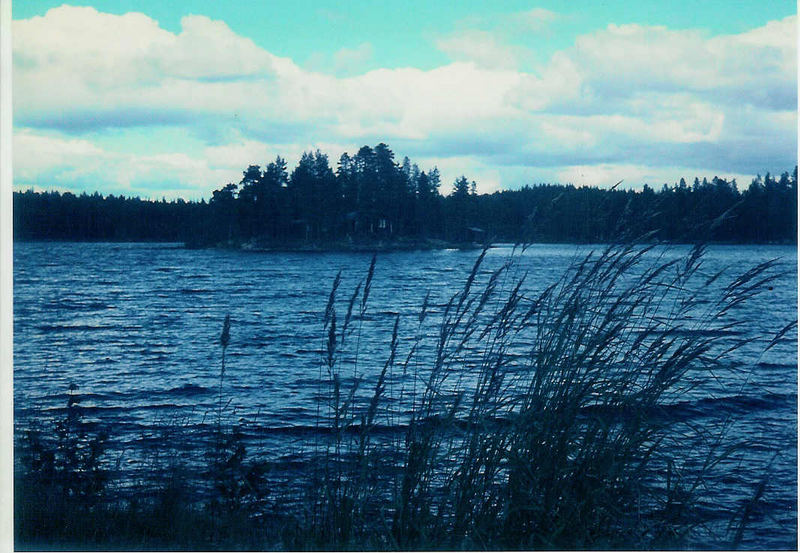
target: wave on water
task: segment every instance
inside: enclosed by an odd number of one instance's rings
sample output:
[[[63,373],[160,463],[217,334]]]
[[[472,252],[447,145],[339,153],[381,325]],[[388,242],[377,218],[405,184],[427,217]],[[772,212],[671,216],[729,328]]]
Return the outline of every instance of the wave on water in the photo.
[[[685,422],[693,419],[710,417],[723,418],[733,415],[744,415],[759,411],[788,409],[797,403],[797,393],[766,393],[761,395],[736,395],[716,398],[708,397],[695,400],[685,401],[660,406],[648,413],[649,417],[665,419],[674,422]],[[600,405],[586,406],[580,411],[583,415],[603,418],[612,421],[626,419],[641,411],[638,407],[632,406]]]
[[[181,386],[173,388],[167,391],[163,392],[165,395],[188,396],[207,394],[212,392],[214,390],[194,384],[188,384],[188,383]]]
[[[100,301],[83,301],[65,298],[63,299],[53,300],[44,305],[49,309],[56,310],[60,309],[78,311],[98,311],[110,309],[114,309],[114,306]]]
[[[105,331],[109,330],[118,331],[124,331],[141,330],[143,326],[137,325],[107,325],[77,324],[44,324],[36,326],[36,329],[43,332],[53,332],[68,331],[72,332],[77,331]]]

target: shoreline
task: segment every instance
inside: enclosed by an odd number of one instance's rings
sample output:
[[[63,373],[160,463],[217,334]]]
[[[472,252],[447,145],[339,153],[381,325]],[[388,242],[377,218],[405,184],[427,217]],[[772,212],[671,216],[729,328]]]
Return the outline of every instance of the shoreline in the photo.
[[[248,243],[238,244],[227,244],[223,243],[198,245],[178,240],[96,239],[98,240],[14,238],[12,244],[37,243],[112,244],[144,244],[171,245],[179,249],[201,250],[206,249],[222,249],[263,253],[299,252],[314,253],[341,252],[360,252],[425,251],[455,249],[464,250],[479,250],[485,246],[491,248],[519,245],[524,242],[498,240],[485,245],[476,242],[468,243],[458,243],[435,239],[428,239],[413,241],[385,242],[386,241],[348,243],[343,241],[306,243],[288,243],[270,246],[255,246]],[[765,242],[705,241],[704,245],[715,246],[798,246],[797,242],[774,241]],[[524,243],[530,246],[541,245],[611,245],[619,242],[609,241],[592,241],[586,242],[551,240],[536,240]],[[690,246],[696,243],[683,241],[654,241],[647,244],[660,244],[674,246]]]
[[[302,241],[270,242],[251,240],[243,242],[232,241],[209,245],[196,245],[184,244],[186,249],[220,249],[254,253],[382,253],[412,251],[454,250],[472,251],[494,246],[490,244],[480,244],[476,242],[451,242],[442,240],[425,238],[427,239],[373,240]]]

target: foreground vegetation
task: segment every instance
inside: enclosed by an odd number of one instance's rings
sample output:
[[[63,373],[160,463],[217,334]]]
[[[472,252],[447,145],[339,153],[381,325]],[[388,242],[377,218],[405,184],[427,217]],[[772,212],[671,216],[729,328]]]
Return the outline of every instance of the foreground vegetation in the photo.
[[[263,167],[250,164],[239,183],[229,183],[214,191],[208,202],[156,201],[111,196],[27,192],[14,194],[14,237],[19,240],[41,240],[182,241],[194,246],[254,244],[270,248],[305,248],[310,244],[321,247],[351,240],[381,242],[441,240],[451,244],[487,241],[597,243],[615,240],[623,228],[635,236],[657,229],[654,237],[664,241],[693,243],[699,240],[744,243],[797,243],[797,171],[755,178],[748,184],[715,176],[671,183],[650,183],[637,192],[615,185],[609,189],[544,184],[488,194],[477,194],[476,183],[462,176],[451,184],[442,184],[437,168],[422,170],[407,158],[398,164],[391,149],[383,142],[374,147],[363,146],[354,156],[343,153],[334,172],[326,155],[318,151],[305,153],[291,172],[281,157]]]
[[[710,283],[725,276],[703,274],[701,246],[679,259],[663,259],[650,247],[612,246],[575,264],[560,280],[533,298],[525,294],[524,275],[512,258],[496,271],[483,270],[481,253],[461,289],[443,305],[433,305],[427,297],[414,321],[396,320],[381,366],[358,357],[360,337],[366,328],[375,261],[354,291],[339,291],[340,277],[334,281],[321,323],[324,339],[320,362],[316,429],[306,442],[306,460],[289,481],[261,453],[247,445],[230,417],[231,401],[225,394],[226,356],[236,324],[226,317],[219,339],[221,357],[218,405],[203,467],[190,467],[174,457],[154,462],[153,481],[126,488],[115,486],[104,453],[108,436],[82,421],[78,390],[70,390],[67,409],[59,421],[26,427],[18,445],[15,512],[16,548],[187,549],[639,549],[688,547],[696,532],[706,532],[717,547],[737,547],[767,480],[754,490],[751,501],[711,507],[728,522],[714,527],[702,513],[706,482],[741,445],[719,428],[699,427],[660,416],[662,407],[676,402],[696,384],[697,375],[719,375],[726,355],[747,342],[725,343],[724,332],[745,322],[725,322],[735,306],[755,295],[775,277],[775,263],[764,263],[731,280],[716,299],[703,295]],[[773,347],[795,324],[779,331],[765,348]]]

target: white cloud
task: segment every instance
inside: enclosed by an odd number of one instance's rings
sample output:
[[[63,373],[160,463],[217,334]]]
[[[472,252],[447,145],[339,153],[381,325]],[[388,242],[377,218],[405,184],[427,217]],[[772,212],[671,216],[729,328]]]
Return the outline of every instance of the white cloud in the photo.
[[[259,81],[268,82],[277,77],[277,68],[285,67],[286,63],[232,32],[224,23],[201,16],[187,16],[181,20],[182,30],[178,35],[161,29],[155,21],[142,14],[131,13],[120,16],[101,13],[92,8],[62,7],[47,11],[45,16],[14,22],[14,109],[18,120],[65,128],[91,125],[93,119],[98,119],[98,125],[115,124],[104,114],[119,113],[122,124],[146,123],[152,113],[172,113],[167,119],[179,121],[197,113],[213,113],[237,107],[236,97],[246,94],[245,82]],[[227,96],[234,101],[221,102]]]
[[[365,64],[371,60],[373,56],[373,46],[369,43],[363,43],[355,48],[342,48],[333,54],[334,70],[338,73],[354,74],[361,71]]]
[[[471,29],[454,33],[448,36],[441,38],[436,41],[437,48],[446,54],[454,61],[466,61],[473,62],[482,68],[499,68],[506,69],[515,68],[524,51],[517,47],[502,43],[493,33],[483,30]]]
[[[538,7],[527,11],[515,14],[514,19],[525,27],[528,31],[540,31],[547,27],[557,20],[561,16],[557,13],[543,8]]]
[[[741,34],[710,37],[698,31],[638,25],[615,25],[577,38],[573,47],[557,52],[537,75],[516,69],[527,52],[504,42],[500,32],[468,30],[441,37],[436,44],[455,61],[430,70],[407,68],[358,71],[374,55],[369,44],[331,54],[344,77],[303,69],[290,59],[278,57],[233,32],[225,23],[196,15],[183,18],[180,33],[168,32],[144,14],[111,15],[89,8],[61,6],[43,16],[14,22],[15,177],[19,183],[92,183],[105,190],[107,181],[121,189],[154,189],[160,185],[205,195],[228,180],[238,181],[246,164],[270,162],[279,153],[292,165],[303,150],[319,146],[335,163],[340,153],[382,141],[424,165],[431,160],[440,165],[446,187],[463,172],[484,191],[550,178],[592,174],[591,182],[616,181],[606,168],[630,170],[625,182],[646,177],[682,167],[739,174],[790,169],[796,161],[797,89],[796,16],[789,17]],[[124,155],[99,148],[90,138],[106,128],[177,126],[208,144],[202,154],[181,152],[181,145],[159,155]],[[558,15],[536,8],[527,13],[528,24],[551,24]]]
[[[89,140],[44,133],[38,130],[20,129],[14,134],[13,157],[16,189],[75,190],[152,197],[181,197],[195,199],[208,198],[213,190],[229,182],[239,183],[243,170],[250,164],[265,166],[280,156],[288,161],[290,171],[303,152],[319,150],[328,155],[331,167],[335,170],[339,158],[343,152],[355,153],[360,145],[328,142],[277,144],[237,138],[225,144],[207,146],[199,157],[177,151],[149,154],[122,153],[99,147]]]
[[[475,181],[477,194],[492,193],[501,189],[503,184],[502,168],[490,167],[476,161],[472,156],[449,156],[447,157],[419,157],[420,166],[424,171],[435,166],[440,170],[441,178],[440,194],[448,195],[452,192],[454,181],[463,175],[470,181]]]
[[[21,182],[35,182],[39,174],[52,174],[56,176],[61,172],[73,170],[77,166],[85,167],[88,171],[95,170],[101,166],[105,152],[86,139],[70,139],[66,140],[38,135],[29,131],[17,131],[13,138],[13,157],[15,180]]]
[[[610,164],[603,163],[594,165],[578,165],[565,167],[556,173],[556,177],[560,182],[571,183],[577,186],[594,186],[604,188],[609,188],[622,181],[618,186],[622,189],[642,189],[644,184],[648,184],[652,189],[659,190],[664,183],[670,186],[676,183],[676,175],[683,175],[690,184],[695,175],[705,175],[710,179],[714,176],[727,179],[736,179],[740,188],[749,184],[750,176],[722,171],[715,171],[709,167],[697,168],[674,166],[649,166],[633,164]]]
[[[606,29],[578,37],[574,47],[556,54],[540,76],[530,76],[525,86],[518,92],[520,102],[532,109],[589,109],[604,110],[615,99],[628,99],[647,92],[690,93],[707,100],[722,103],[750,103],[769,109],[795,109],[797,99],[797,17],[791,16],[749,32],[737,35],[724,35],[708,38],[696,30],[671,30],[661,26],[625,25],[609,25]]]
[[[139,195],[159,198],[163,195],[171,197],[181,196],[196,199],[208,196],[210,190],[232,179],[238,182],[239,168],[214,166],[204,159],[198,159],[182,153],[166,153],[150,155],[141,155],[109,151],[98,147],[87,140],[43,135],[28,129],[15,132],[13,146],[14,180],[15,189],[24,189],[30,187],[50,189],[68,189],[130,195]]]

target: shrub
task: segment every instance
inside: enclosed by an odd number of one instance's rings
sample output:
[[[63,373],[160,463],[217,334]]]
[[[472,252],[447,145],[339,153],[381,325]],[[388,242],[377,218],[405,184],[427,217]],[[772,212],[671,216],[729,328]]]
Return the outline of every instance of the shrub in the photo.
[[[81,528],[92,515],[104,505],[106,486],[108,475],[101,463],[107,438],[106,431],[89,432],[80,407],[81,398],[75,385],[70,384],[65,414],[62,418],[55,421],[50,432],[35,425],[26,431],[24,441],[19,445],[23,469],[18,471],[15,481],[15,525],[17,538],[35,539],[42,536],[59,536],[69,539],[80,533]]]

